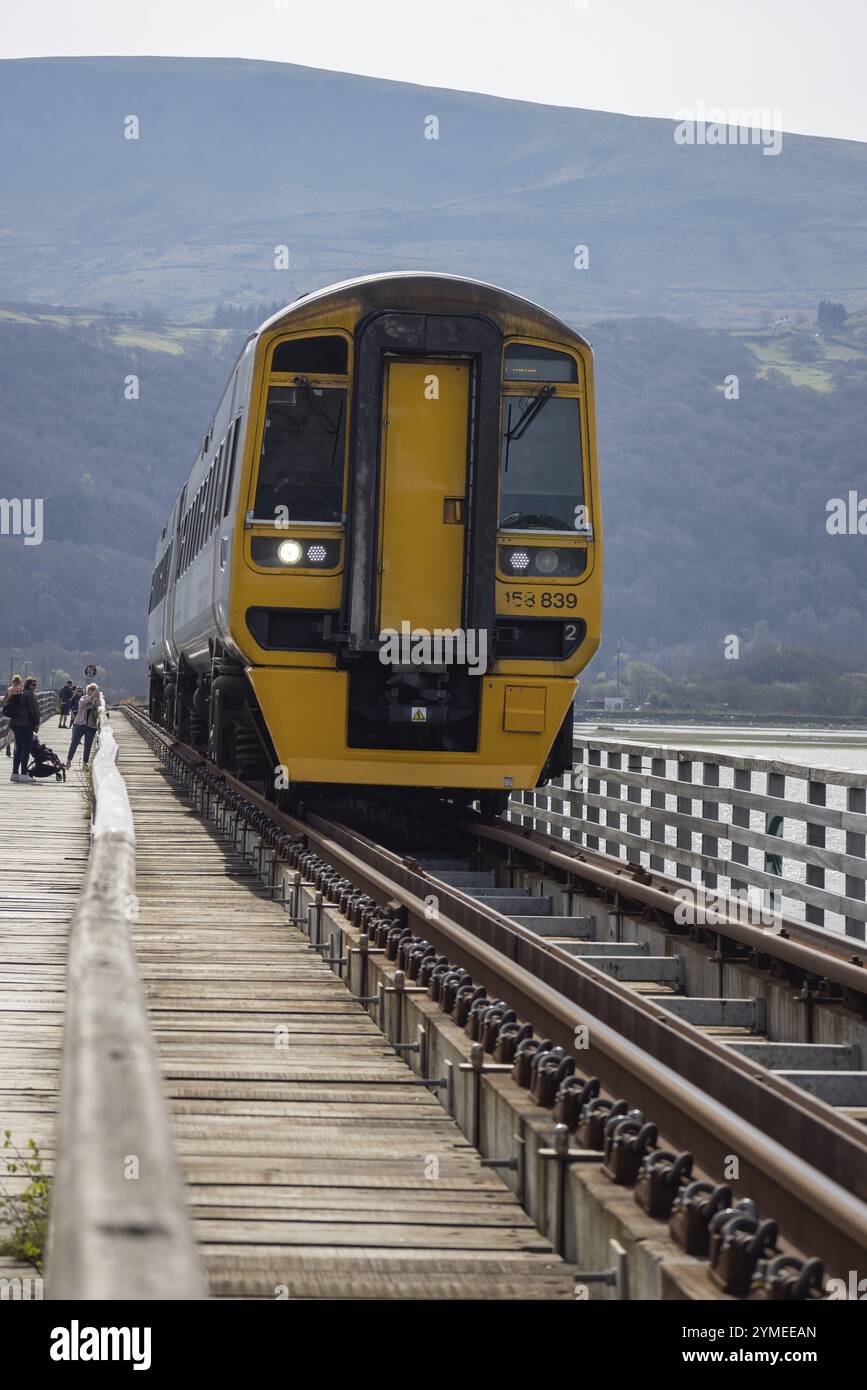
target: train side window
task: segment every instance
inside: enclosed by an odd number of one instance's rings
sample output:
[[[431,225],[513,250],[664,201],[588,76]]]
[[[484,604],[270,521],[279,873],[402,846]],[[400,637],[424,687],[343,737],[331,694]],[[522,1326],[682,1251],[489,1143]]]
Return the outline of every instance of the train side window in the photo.
[[[205,523],[204,525],[207,484],[207,478],[203,482],[200,489],[198,498],[197,519],[196,555],[200,552],[203,546]]]
[[[189,559],[191,564],[197,553],[197,549],[200,495],[200,489],[194,497],[191,508],[190,541],[190,554]]]
[[[212,509],[213,494],[216,466],[216,457],[210,467],[206,483],[203,511],[203,543],[206,541],[210,533],[210,521]]]
[[[199,493],[198,490],[191,504],[189,551],[188,565],[194,560],[197,552],[197,534],[199,510]]]
[[[302,378],[292,387],[274,386],[269,388],[266,418],[261,445],[254,515],[263,521],[285,516],[294,521],[338,522],[342,519],[346,394],[345,388],[315,387]]]
[[[202,519],[202,545],[204,546],[209,534],[209,523],[211,502],[214,477],[214,462],[212,462],[206,480],[203,496]]]
[[[231,446],[227,451],[228,461],[226,483],[224,495],[223,512],[224,518],[228,515],[232,491],[233,479],[236,455],[241,425],[240,415],[232,424],[231,435]]]
[[[219,456],[212,516],[212,527],[216,526],[220,518],[223,498],[223,490],[225,481],[228,456],[231,446],[232,429],[231,427],[226,439],[221,446]]]
[[[223,451],[223,446],[221,445],[214,462],[211,474],[211,484],[209,492],[206,519],[206,531],[209,536],[213,530],[215,503],[215,498],[217,494]]]
[[[220,485],[225,446],[225,440],[220,446],[212,471],[212,484],[209,496],[209,502],[207,516],[207,530],[209,536],[212,532],[215,524],[218,508],[218,500],[220,493]]]

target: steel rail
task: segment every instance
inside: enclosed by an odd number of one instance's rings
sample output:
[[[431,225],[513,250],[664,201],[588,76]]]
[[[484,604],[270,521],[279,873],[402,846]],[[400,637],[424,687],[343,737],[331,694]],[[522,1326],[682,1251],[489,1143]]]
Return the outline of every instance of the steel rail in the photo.
[[[584,1074],[597,1074],[607,1091],[642,1109],[675,1146],[693,1151],[697,1164],[708,1172],[722,1172],[727,1159],[739,1158],[739,1187],[775,1216],[793,1243],[820,1256],[831,1271],[861,1267],[867,1252],[867,1131],[797,1087],[740,1056],[610,978],[584,960],[578,960],[481,903],[348,828],[311,814],[305,821],[289,815],[186,745],[180,744],[136,710],[129,715],[170,750],[182,751],[189,766],[217,778],[246,799],[250,806],[307,843],[377,901],[401,904],[414,930],[485,986],[492,997],[502,997],[542,1035],[574,1051],[576,1025],[588,1026],[589,1047],[578,1054]],[[437,917],[429,921],[425,902],[434,888],[440,903]],[[518,832],[514,832],[526,851],[528,840]]]
[[[572,843],[535,828],[519,827],[511,821],[501,823],[520,834],[562,853],[569,845],[579,862],[595,866],[602,872],[619,877],[641,874],[640,878],[631,880],[642,886],[656,887],[671,898],[677,891],[686,889],[694,893],[696,906],[712,907],[717,918],[710,929],[726,934],[729,928],[747,925],[725,913],[724,906],[731,896],[699,884],[693,884],[660,871],[646,868],[576,842]],[[756,928],[765,938],[774,941],[789,939],[810,945],[831,958],[860,967],[867,967],[867,942],[780,914],[780,931]],[[867,994],[867,969],[864,969],[860,992]],[[538,808],[526,807],[540,819],[545,819],[545,811]],[[745,867],[731,861],[732,878],[737,878],[737,869]],[[648,849],[654,854],[658,847],[657,842],[648,842]],[[599,824],[599,838],[604,839],[606,826]],[[603,883],[587,872],[581,876]],[[631,814],[624,802],[624,811],[620,814]],[[669,906],[662,909],[670,914],[673,909]],[[683,784],[695,785],[704,790],[703,784]]]
[[[563,841],[539,831],[465,818],[458,823],[462,828],[480,837],[529,854],[552,867],[672,917],[677,908],[676,893],[685,889],[694,894],[696,905],[707,907],[714,896],[711,890],[644,869],[576,846],[574,853],[568,853]],[[860,957],[841,958],[840,953],[790,939],[801,925],[784,918],[782,933],[741,922],[726,913],[715,911],[715,920],[709,924],[685,922],[685,926],[697,925],[738,942],[761,954],[779,959],[807,973],[833,982],[852,995],[867,996],[867,969],[855,963]]]

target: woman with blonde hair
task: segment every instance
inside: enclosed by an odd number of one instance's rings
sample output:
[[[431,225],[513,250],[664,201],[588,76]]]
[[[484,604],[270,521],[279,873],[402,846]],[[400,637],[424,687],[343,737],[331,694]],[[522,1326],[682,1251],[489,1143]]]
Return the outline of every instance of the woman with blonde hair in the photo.
[[[10,709],[16,709],[18,701],[12,702],[12,696],[20,696],[23,685],[23,680],[19,673],[12,676],[10,684],[3,698],[3,715],[7,714],[6,706],[10,704]],[[11,756],[15,741],[14,734],[10,720],[7,731],[0,741],[5,743],[6,756]]]
[[[79,742],[84,738],[83,764],[87,765],[93,743],[98,727],[101,698],[98,686],[93,682],[87,685],[84,695],[80,699],[72,727],[72,737],[67,757],[66,768],[70,768]]]

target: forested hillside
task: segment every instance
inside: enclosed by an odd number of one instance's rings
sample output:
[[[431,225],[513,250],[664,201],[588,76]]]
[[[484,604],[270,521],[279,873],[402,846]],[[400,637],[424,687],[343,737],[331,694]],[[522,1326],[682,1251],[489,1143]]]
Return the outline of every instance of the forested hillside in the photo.
[[[120,652],[127,634],[144,637],[147,599],[156,540],[170,502],[192,462],[211,408],[229,371],[233,355],[228,332],[187,335],[183,351],[167,337],[160,351],[138,345],[155,339],[130,327],[118,331],[0,317],[0,496],[44,498],[44,539],[40,545],[25,545],[22,536],[0,538],[0,651],[30,648],[44,638],[66,651]],[[124,382],[130,374],[139,377],[139,400],[126,399]]]

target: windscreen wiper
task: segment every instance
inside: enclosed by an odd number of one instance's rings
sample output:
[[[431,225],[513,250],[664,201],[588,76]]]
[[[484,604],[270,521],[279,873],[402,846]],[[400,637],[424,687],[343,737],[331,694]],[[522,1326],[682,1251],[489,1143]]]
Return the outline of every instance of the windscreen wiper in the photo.
[[[509,442],[520,439],[547,403],[555,393],[555,387],[548,385],[541,388],[538,394],[532,398],[514,426],[506,432],[505,439]]]
[[[316,398],[314,389],[306,377],[297,376],[294,383],[303,393],[311,412],[323,422],[327,432],[336,438],[339,432],[340,422],[340,415],[336,424],[326,410],[322,408]]]

